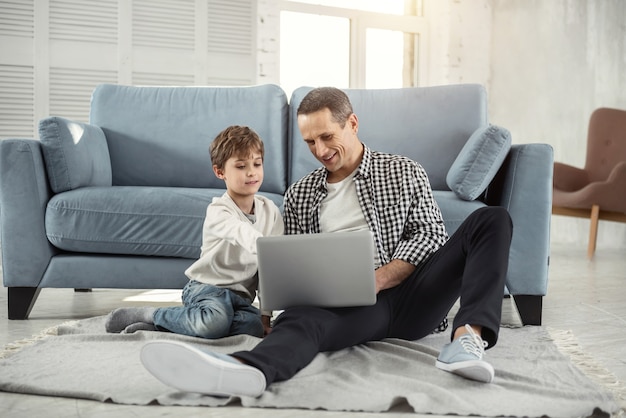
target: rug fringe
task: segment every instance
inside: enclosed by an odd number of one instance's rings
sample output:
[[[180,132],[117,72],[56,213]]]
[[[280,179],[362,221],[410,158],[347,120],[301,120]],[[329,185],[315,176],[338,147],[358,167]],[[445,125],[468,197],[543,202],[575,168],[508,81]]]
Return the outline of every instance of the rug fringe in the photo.
[[[23,349],[36,343],[39,341],[49,337],[58,335],[57,331],[60,326],[72,325],[78,321],[74,320],[72,321],[68,321],[59,325],[52,326],[41,331],[39,333],[27,338],[19,340],[6,344],[0,352],[0,359],[4,359],[9,357],[15,354]]]
[[[547,327],[547,330],[554,343],[563,354],[569,357],[572,363],[595,383],[610,390],[614,395],[622,410],[620,414],[615,416],[623,417],[626,411],[626,386],[612,373],[603,366],[592,356],[582,350],[576,337],[572,331],[568,330],[558,330]]]

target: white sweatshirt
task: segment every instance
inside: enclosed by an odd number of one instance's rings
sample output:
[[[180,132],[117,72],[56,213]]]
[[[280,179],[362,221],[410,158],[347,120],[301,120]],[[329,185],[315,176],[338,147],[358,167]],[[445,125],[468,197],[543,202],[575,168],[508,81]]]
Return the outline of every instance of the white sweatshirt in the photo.
[[[271,200],[263,196],[255,195],[254,212],[256,219],[254,223],[243,213],[226,192],[220,197],[216,197],[207,208],[203,229],[203,236],[200,258],[185,271],[186,276],[192,280],[225,288],[247,296],[252,300],[255,299],[258,286],[256,244],[256,239],[261,236],[280,235],[284,234],[284,226],[282,217],[278,208]],[[270,315],[271,311],[262,313]]]

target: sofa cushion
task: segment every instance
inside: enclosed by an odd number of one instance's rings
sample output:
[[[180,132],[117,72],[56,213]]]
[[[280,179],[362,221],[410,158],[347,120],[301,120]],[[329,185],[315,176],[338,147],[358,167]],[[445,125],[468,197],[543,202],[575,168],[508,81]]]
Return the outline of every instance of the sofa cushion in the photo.
[[[487,95],[484,87],[477,84],[466,84],[393,89],[345,89],[359,120],[358,138],[373,150],[406,156],[420,163],[427,172],[433,190],[449,190],[446,184],[446,175],[456,157],[472,134],[477,129],[488,124]],[[313,156],[303,139],[297,125],[297,109],[312,87],[302,87],[295,90],[291,97],[289,109],[290,115],[290,164],[289,178],[292,183],[321,165]]]
[[[58,248],[68,251],[116,254],[166,256],[197,258],[200,253],[202,225],[206,209],[213,196],[221,195],[224,191],[216,189],[212,191],[200,189],[134,187],[91,187],[74,190],[55,195],[48,203],[45,218],[46,234],[50,242]]]
[[[446,179],[447,185],[460,198],[466,200],[475,200],[483,193],[496,174],[510,150],[511,144],[511,136],[509,130],[493,125],[489,125],[474,132],[466,143],[449,169]]]
[[[461,199],[453,191],[442,191],[434,190],[433,194],[438,205],[442,213],[446,230],[451,236],[469,215],[477,209],[487,206],[486,204],[478,200],[468,201]]]
[[[46,234],[50,242],[59,249],[75,252],[195,258],[199,258],[202,236],[202,229],[207,207],[214,197],[223,195],[224,190],[220,189],[115,186],[113,187],[91,187],[74,190],[55,195],[48,203],[45,218]],[[278,204],[282,202],[282,196],[264,194]]]
[[[112,174],[108,147],[103,131],[98,127],[58,117],[51,117],[39,121],[39,134],[47,172],[52,190],[57,193],[88,186],[110,186],[112,182]]]
[[[277,85],[264,85],[244,87],[139,87],[103,84],[97,87],[93,93],[90,117],[91,123],[101,127],[106,136],[110,154],[114,186],[188,187],[193,188],[224,188],[223,181],[217,178],[212,171],[209,150],[210,144],[217,134],[230,125],[245,125],[255,130],[264,142],[265,154],[264,181],[260,190],[264,192],[283,194],[287,186],[287,99],[283,90]]]

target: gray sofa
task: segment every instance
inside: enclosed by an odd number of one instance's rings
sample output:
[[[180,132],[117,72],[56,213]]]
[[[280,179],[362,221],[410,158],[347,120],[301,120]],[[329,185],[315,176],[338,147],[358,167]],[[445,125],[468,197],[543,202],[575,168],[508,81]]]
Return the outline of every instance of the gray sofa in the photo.
[[[182,288],[187,280],[183,271],[200,255],[202,225],[206,207],[213,197],[224,193],[224,184],[213,175],[207,150],[210,142],[226,125],[249,125],[259,133],[266,145],[265,179],[261,191],[280,206],[287,186],[318,166],[300,136],[296,122],[296,107],[310,88],[297,88],[289,101],[280,87],[273,85],[245,87],[136,87],[100,84],[93,93],[89,125],[53,116],[40,122],[40,139],[6,139],[0,142],[0,208],[4,286],[8,287],[8,307],[10,319],[26,319],[42,288],[127,288],[131,289]],[[506,206],[513,218],[514,230],[506,292],[514,297],[524,324],[541,324],[542,298],[547,290],[553,156],[551,146],[544,144],[511,145],[508,131],[488,125],[486,90],[477,84],[383,90],[347,90],[360,122],[359,137],[373,149],[406,155],[425,166],[450,234],[473,210],[486,205]]]

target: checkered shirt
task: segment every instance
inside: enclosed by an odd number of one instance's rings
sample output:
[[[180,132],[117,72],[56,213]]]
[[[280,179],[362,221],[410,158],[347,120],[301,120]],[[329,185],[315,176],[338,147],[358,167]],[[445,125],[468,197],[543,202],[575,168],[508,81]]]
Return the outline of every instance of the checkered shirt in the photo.
[[[364,145],[364,155],[354,177],[358,199],[369,227],[373,233],[377,250],[382,264],[386,264],[395,259],[403,260],[417,266],[447,241],[448,237],[440,210],[434,198],[426,172],[418,163],[402,156],[373,151]],[[327,195],[327,169],[320,167],[290,186],[285,195],[284,202],[284,214],[285,230],[286,234],[319,233],[321,202]]]

